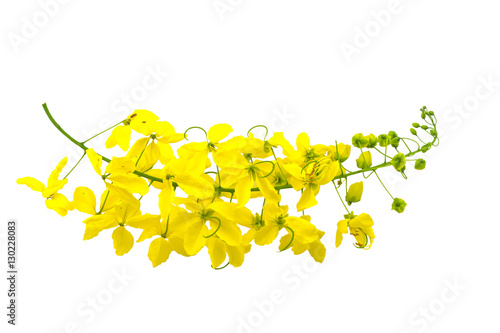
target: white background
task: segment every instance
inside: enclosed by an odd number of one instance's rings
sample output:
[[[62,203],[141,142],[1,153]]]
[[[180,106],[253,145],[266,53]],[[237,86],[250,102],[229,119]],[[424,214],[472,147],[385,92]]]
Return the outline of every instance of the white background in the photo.
[[[10,217],[19,220],[19,292],[18,327],[6,325],[6,279],[0,283],[2,332],[132,332],[156,330],[179,332],[373,332],[499,332],[498,214],[498,136],[500,96],[500,60],[498,8],[493,0],[465,1],[293,1],[223,0],[219,2],[206,1],[71,1],[46,7],[43,1],[2,2],[0,10],[1,34],[1,203],[2,242],[1,267],[6,267],[5,224]],[[68,155],[74,164],[80,152],[49,123],[40,105],[45,102],[66,131],[81,140],[124,118],[134,108],[150,109],[182,132],[191,125],[207,127],[220,122],[230,123],[239,135],[255,124],[265,124],[294,141],[298,132],[308,132],[313,143],[350,142],[351,136],[357,132],[381,134],[391,130],[408,135],[411,122],[419,121],[419,108],[425,104],[438,115],[441,145],[428,153],[426,171],[410,172],[406,182],[391,169],[380,172],[393,194],[409,203],[404,215],[390,210],[391,200],[374,177],[365,181],[364,201],[351,207],[357,212],[368,212],[375,220],[376,241],[369,252],[355,249],[349,236],[338,250],[332,247],[337,223],[345,213],[332,187],[326,185],[318,197],[320,204],[309,211],[313,222],[324,231],[329,250],[324,264],[311,264],[308,254],[276,253],[277,245],[253,248],[242,267],[212,271],[206,249],[191,259],[172,254],[168,262],[153,270],[147,256],[148,242],[137,244],[127,256],[115,256],[109,231],[90,241],[82,241],[85,214],[74,212],[63,218],[46,209],[41,195],[15,183],[18,177],[32,176],[44,181],[59,160]],[[74,188],[82,184],[102,192],[102,186],[86,161],[76,169],[63,193],[71,197]],[[92,298],[101,299],[98,312],[87,305]],[[130,278],[122,284],[114,279],[124,271]],[[160,71],[156,81],[149,78],[150,71]],[[122,101],[131,94],[132,109]],[[348,43],[357,53],[345,55]],[[151,212],[156,212],[153,197],[149,202]],[[299,196],[290,195],[290,207]],[[142,87],[144,79],[149,83],[147,91]],[[101,153],[103,141],[96,141]]]

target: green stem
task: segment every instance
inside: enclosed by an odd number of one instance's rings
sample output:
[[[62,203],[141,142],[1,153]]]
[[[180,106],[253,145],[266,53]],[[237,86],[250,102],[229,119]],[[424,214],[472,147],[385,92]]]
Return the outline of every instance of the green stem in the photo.
[[[332,181],[333,184],[339,197],[339,198],[341,201],[348,214],[350,214],[350,213],[341,196],[338,190],[337,186],[336,186],[334,181]]]
[[[378,175],[375,170],[373,171],[382,185],[387,192],[391,197],[394,201],[394,197],[392,195],[388,190]]]
[[[86,155],[85,151],[84,153],[77,163],[75,165],[66,175],[63,179],[66,179],[78,165]]]

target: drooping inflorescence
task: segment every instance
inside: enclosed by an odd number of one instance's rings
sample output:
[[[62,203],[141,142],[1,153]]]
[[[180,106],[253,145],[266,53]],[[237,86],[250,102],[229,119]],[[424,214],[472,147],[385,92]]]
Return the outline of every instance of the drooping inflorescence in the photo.
[[[107,229],[112,229],[112,239],[116,254],[121,256],[129,252],[135,243],[151,239],[148,256],[154,267],[166,261],[173,251],[185,257],[196,255],[206,246],[214,269],[231,265],[239,267],[254,243],[259,246],[271,244],[280,234],[279,252],[290,249],[296,254],[307,252],[318,262],[324,261],[326,250],[321,240],[325,233],[316,228],[304,211],[318,204],[317,196],[322,186],[331,183],[347,213],[337,224],[336,247],[341,244],[344,234],[350,233],[355,239],[355,247],[369,250],[375,237],[372,218],[366,212],[356,215],[347,208],[362,199],[364,181],[348,184],[348,178],[360,174],[366,179],[374,173],[392,199],[392,209],[399,213],[404,211],[406,204],[404,200],[392,196],[382,182],[377,172],[379,168],[392,167],[404,177],[408,162],[413,162],[416,170],[425,169],[426,160],[410,158],[418,153],[424,153],[439,143],[435,113],[424,107],[420,109],[424,124],[414,123],[410,131],[414,138],[402,137],[393,131],[379,135],[357,133],[352,138],[352,145],[334,142],[312,145],[306,132],[299,134],[294,147],[280,131],[270,137],[266,127],[262,125],[252,127],[245,136],[228,137],[233,130],[229,124],[214,125],[207,131],[200,127],[192,127],[181,133],[176,132],[172,125],[146,110],[137,110],[116,125],[82,142],[76,140],[62,129],[44,104],[44,109],[52,124],[66,137],[83,150],[82,157],[65,177],[59,178],[69,159],[65,157],[50,175],[46,185],[31,177],[20,178],[16,181],[42,193],[47,207],[62,216],[75,209],[90,216],[84,220],[85,228],[84,240],[92,239]],[[77,187],[71,200],[60,192],[68,181],[68,177],[85,156],[103,183],[99,202],[91,189],[83,186]],[[110,159],[84,144],[109,130],[113,130],[105,143],[107,149],[118,146],[125,152],[124,156]],[[151,193],[157,198],[160,214],[142,213],[141,199]],[[281,202],[281,192],[288,189],[302,192],[292,210]],[[195,130],[203,131],[206,141],[192,142],[188,140],[188,133]],[[256,200],[262,203],[261,210],[254,212],[247,207],[249,202]],[[265,138],[259,139],[251,131],[258,127],[266,129]],[[354,166],[345,166],[353,151],[357,151]],[[371,152],[381,155],[383,162],[374,165]],[[136,240],[129,228],[138,229],[142,232]],[[141,137],[131,146],[132,131]],[[431,138],[428,142],[422,141],[419,132]],[[185,142],[174,151],[172,144]],[[345,188],[345,196],[340,195],[341,186]]]

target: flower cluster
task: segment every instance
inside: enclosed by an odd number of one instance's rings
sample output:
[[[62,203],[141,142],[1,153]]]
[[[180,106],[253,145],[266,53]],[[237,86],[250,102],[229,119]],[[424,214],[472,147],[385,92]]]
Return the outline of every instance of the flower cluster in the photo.
[[[230,136],[233,130],[229,124],[216,124],[207,131],[200,127],[192,127],[182,133],[176,131],[173,126],[148,110],[137,110],[124,120],[107,130],[113,130],[105,143],[106,148],[118,147],[125,152],[123,156],[110,159],[84,144],[96,136],[82,142],[75,140],[58,125],[44,104],[46,114],[59,131],[84,150],[82,160],[86,156],[103,184],[99,202],[93,190],[84,186],[76,187],[71,200],[60,192],[68,181],[68,176],[76,166],[61,180],[59,176],[69,160],[65,157],[50,175],[46,185],[31,177],[20,178],[16,181],[42,193],[47,207],[62,216],[75,209],[90,216],[83,221],[85,225],[84,240],[90,240],[105,230],[112,229],[112,239],[116,254],[120,256],[129,252],[135,243],[151,239],[148,256],[154,267],[166,261],[172,252],[188,257],[198,254],[206,246],[214,269],[219,269],[230,264],[237,267],[242,264],[253,243],[259,246],[270,245],[279,237],[279,251],[291,249],[295,255],[307,252],[318,262],[324,261],[326,250],[322,240],[324,233],[315,226],[304,211],[318,204],[317,198],[321,186],[332,183],[347,213],[337,226],[336,247],[341,244],[344,234],[350,233],[355,239],[355,247],[369,250],[375,237],[372,218],[366,213],[356,215],[346,207],[360,201],[363,193],[363,181],[348,184],[348,177],[361,174],[366,179],[374,173],[381,183],[377,170],[384,167],[392,167],[404,177],[408,161],[414,161],[417,171],[425,168],[425,160],[409,158],[418,153],[424,153],[437,144],[437,118],[425,106],[420,111],[425,125],[414,123],[411,132],[417,140],[398,136],[394,131],[379,135],[359,133],[353,136],[351,144],[332,142],[328,144],[312,144],[307,133],[298,134],[293,146],[282,133],[275,133],[268,139],[267,127],[260,125],[251,128],[245,136]],[[159,214],[141,212],[141,199],[151,192],[158,204]],[[281,202],[281,191],[289,189],[302,192],[292,209]],[[202,130],[206,140],[201,142],[190,142],[188,132]],[[387,193],[393,198],[392,209],[399,213],[404,211],[406,202]],[[359,150],[353,171],[347,169],[346,163],[355,149]],[[263,206],[257,213],[246,207],[252,201],[259,201]],[[257,138],[251,131],[259,126],[266,130],[265,138]],[[426,144],[417,133],[417,129],[426,133],[433,139]],[[379,153],[385,161],[373,165],[372,152]],[[130,229],[139,229],[138,237],[134,237]],[[139,137],[131,146],[132,132]],[[345,198],[340,193],[340,187],[345,187]],[[174,150],[173,144],[184,142]]]

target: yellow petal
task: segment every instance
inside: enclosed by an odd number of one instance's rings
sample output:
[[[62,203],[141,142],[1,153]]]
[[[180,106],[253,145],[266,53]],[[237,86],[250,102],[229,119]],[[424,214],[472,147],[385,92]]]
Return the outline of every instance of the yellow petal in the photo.
[[[161,217],[166,221],[169,217],[170,213],[175,194],[172,186],[170,181],[166,181],[168,182],[164,182],[165,186],[161,191],[159,195],[159,206]]]
[[[292,235],[289,231],[285,236],[281,237],[279,246],[279,250],[282,251],[288,246],[289,249],[290,247],[290,245],[289,245],[292,240]]]
[[[51,173],[48,179],[47,186],[48,187],[50,187],[59,182],[59,176],[62,171],[66,165],[68,161],[68,157],[64,157],[58,164],[54,170]]]
[[[96,198],[94,192],[90,189],[86,187],[77,187],[74,192],[73,199],[73,205],[78,211],[92,215],[96,214]]]
[[[278,225],[274,224],[275,225],[266,225],[257,231],[254,238],[255,244],[260,245],[268,245],[272,243],[276,238],[277,237],[279,232],[279,228]]]
[[[42,195],[44,198],[48,198],[59,191],[59,190],[63,188],[66,183],[67,185],[68,179],[64,179],[56,182],[52,182],[50,186],[48,186],[42,191]]]
[[[326,248],[322,242],[319,239],[314,242],[310,244],[309,252],[316,262],[322,263],[324,260],[326,256]]]
[[[146,147],[147,144],[149,143],[150,139],[149,137],[145,138],[141,138],[136,141],[128,152],[126,156],[130,159],[135,159],[139,157],[142,153]]]
[[[147,213],[143,215],[137,215],[131,218],[126,221],[126,225],[135,228],[144,229],[148,229],[153,228],[159,224],[161,219],[161,215],[154,215]]]
[[[256,178],[257,185],[262,193],[266,200],[266,202],[275,203],[279,202],[279,196],[277,192],[273,186],[271,184],[267,178],[262,178],[258,176]]]
[[[107,188],[101,195],[100,201],[100,205],[99,207],[102,213],[110,210],[111,209],[117,204],[118,204],[121,199],[118,194],[114,191],[109,191]],[[135,197],[134,200],[136,200]]]
[[[343,220],[342,220],[337,223],[336,242],[336,247],[339,247],[342,242],[343,238],[343,234],[344,234],[348,233],[347,224],[349,220],[345,219]]]
[[[102,163],[102,156],[101,156],[95,152],[92,148],[90,148],[86,150],[86,154],[90,161],[95,171],[98,175],[101,175],[102,173],[101,169]]]
[[[318,203],[315,197],[315,191],[311,188],[313,187],[309,185],[307,186],[306,186],[297,204],[297,211],[302,211],[309,208],[314,206]]]
[[[296,144],[298,152],[303,156],[304,155],[309,151],[310,144],[310,140],[307,134],[303,132],[298,135],[296,140]]]
[[[137,242],[141,242],[154,236],[161,236],[162,234],[160,223],[158,223],[158,225],[148,229],[144,229],[143,231],[137,240]]]
[[[242,177],[238,182],[235,187],[235,194],[237,198],[238,202],[237,204],[238,208],[245,206],[248,201],[249,201],[251,194],[251,189],[254,183],[253,178],[249,175]]]
[[[112,235],[113,243],[115,250],[116,255],[121,256],[129,252],[132,248],[134,243],[134,239],[132,234],[123,226],[119,226],[113,231]]]
[[[187,226],[184,242],[184,247],[186,251],[189,255],[195,255],[204,247],[206,243],[206,239],[203,235],[208,235],[208,230],[203,221],[198,217],[193,218],[192,220],[188,222],[188,228]]]
[[[148,136],[153,133],[156,121],[160,118],[153,113],[147,110],[137,110],[127,118],[130,119],[130,127],[137,132]]]
[[[66,216],[68,210],[73,210],[74,208],[72,204],[69,201],[63,194],[57,193],[50,199],[45,200],[46,206],[46,207],[55,211],[60,215],[62,216]]]
[[[134,172],[135,168],[135,164],[134,163],[130,158],[126,157],[113,157],[111,161],[107,166],[105,170],[106,175],[108,173],[115,175],[122,174],[128,174]]]
[[[208,138],[209,142],[215,144],[227,137],[233,130],[231,126],[227,124],[218,124],[211,127],[208,132]]]
[[[212,237],[207,240],[206,245],[208,249],[208,252],[210,256],[211,262],[213,268],[217,268],[222,265],[226,258],[226,244],[222,241],[216,237]]]
[[[165,165],[166,164],[170,161],[175,158],[171,145],[168,143],[158,142],[157,146],[159,150],[159,159],[161,163]]]
[[[146,180],[134,174],[129,174],[125,175],[115,174],[117,175],[112,175],[107,178],[112,181],[115,186],[126,190],[131,193],[137,193],[141,195],[147,194],[149,190],[149,187]]]
[[[184,175],[176,176],[175,180],[181,189],[189,195],[192,195],[196,197],[201,199],[205,199],[210,197],[214,195],[214,185],[204,178],[200,176],[189,175]]]
[[[86,226],[85,232],[83,240],[88,240],[93,238],[97,236],[103,230],[112,228],[118,226],[118,222],[114,216],[110,214],[103,214],[99,215],[94,215],[86,219],[84,222]]]
[[[291,228],[294,232],[294,239],[301,243],[307,244],[313,242],[318,239],[318,235],[316,227],[311,223],[304,219],[292,216],[286,217],[286,225]]]
[[[223,216],[226,219],[231,221],[235,220],[237,212],[241,212],[242,211],[244,207],[240,209],[237,209],[237,205],[234,203],[227,202],[221,201],[215,201],[208,206],[207,209],[211,209]],[[253,215],[250,211],[248,212]]]
[[[129,191],[113,185],[108,183],[105,183],[107,188],[112,194],[131,205],[137,205],[138,201]]]
[[[171,252],[172,252],[172,247],[167,240],[162,237],[159,237],[151,242],[148,253],[148,257],[152,263],[154,268],[161,264],[167,261]]]
[[[108,138],[105,143],[106,148],[111,148],[116,146],[117,144],[123,151],[127,151],[129,148],[130,141],[131,137],[131,128],[128,126],[119,126],[115,128],[114,128],[111,134]]]
[[[243,264],[244,260],[244,253],[243,246],[226,246],[226,251],[228,255],[230,264],[235,267],[239,267]]]
[[[295,151],[293,147],[284,137],[282,132],[276,132],[268,141],[271,145],[276,146],[281,146],[283,150],[284,155],[289,156],[295,155]]]
[[[121,203],[115,206],[113,210],[108,213],[111,214],[115,216],[119,224],[120,223],[126,223],[133,218],[141,214],[140,209],[140,203],[138,200],[136,204],[132,205],[126,202],[127,201],[122,201]]]
[[[41,182],[31,177],[25,177],[17,179],[17,184],[24,185],[26,185],[33,190],[38,192],[42,192],[45,188],[45,185]]]
[[[229,245],[234,246],[239,246],[242,242],[242,234],[241,230],[235,223],[220,217],[221,221],[221,226],[217,232],[217,236],[223,240]],[[210,225],[212,229],[210,232],[211,233],[217,229],[219,222],[217,219],[210,219]]]

